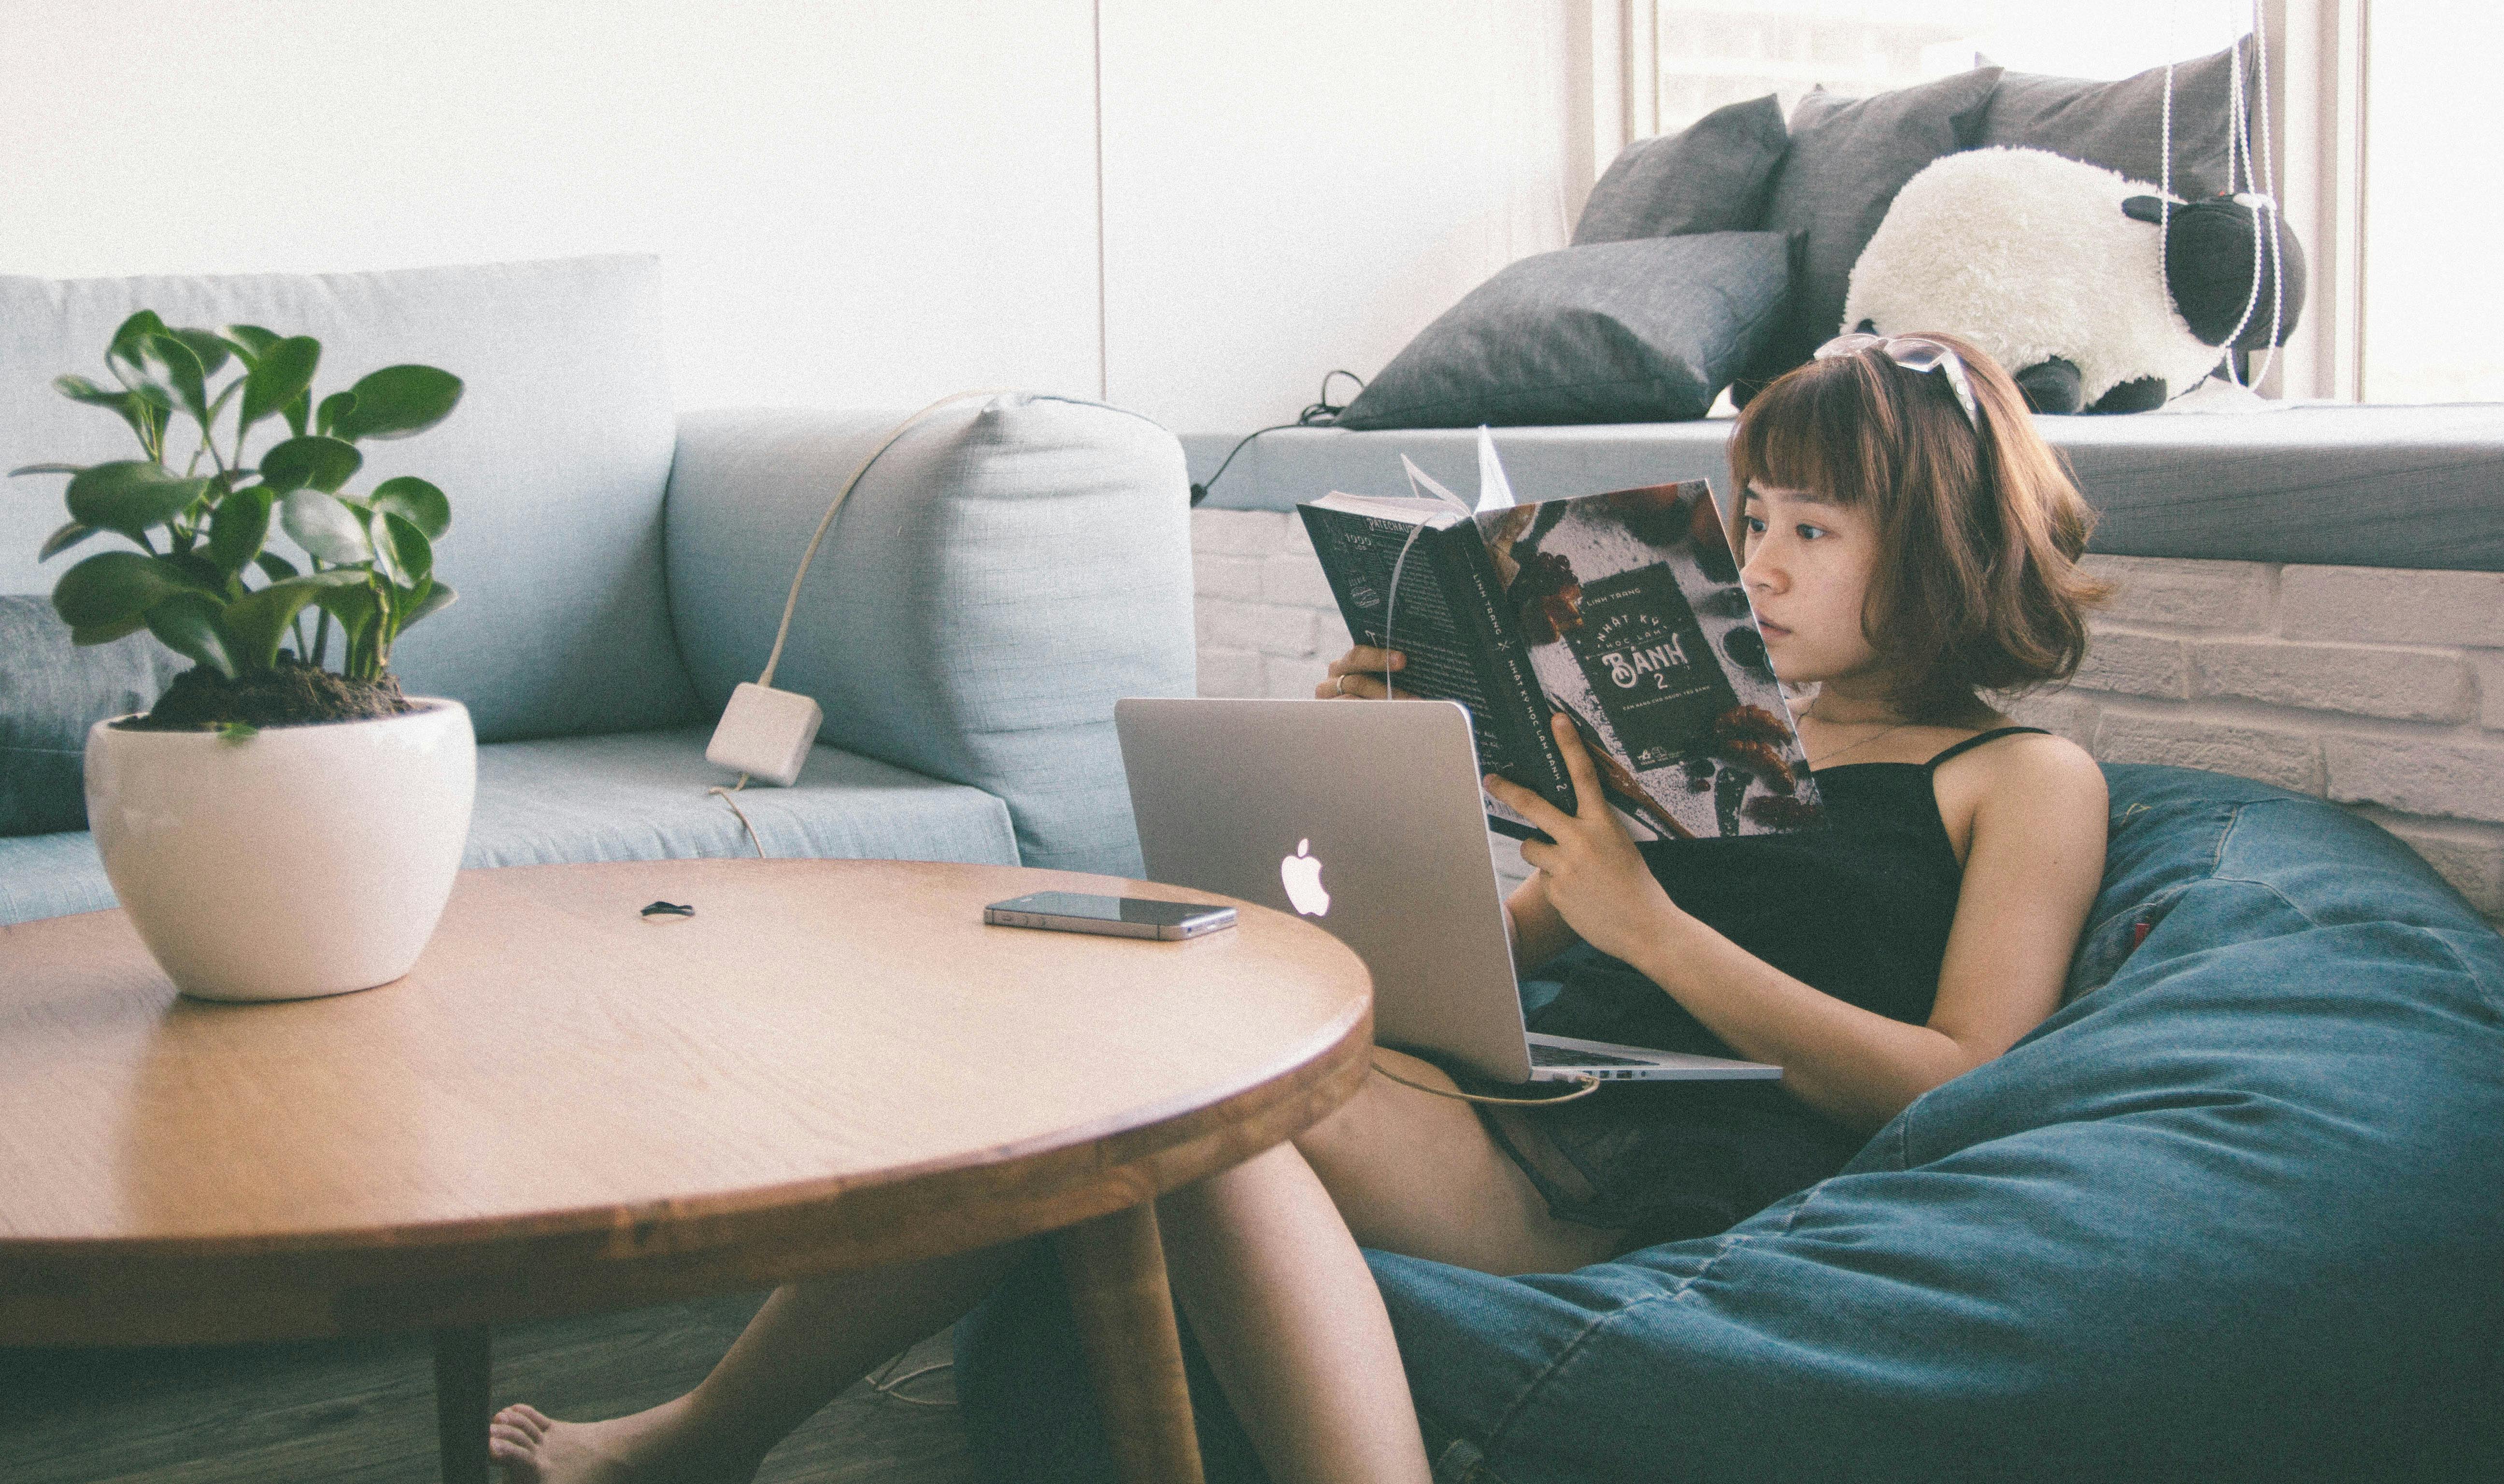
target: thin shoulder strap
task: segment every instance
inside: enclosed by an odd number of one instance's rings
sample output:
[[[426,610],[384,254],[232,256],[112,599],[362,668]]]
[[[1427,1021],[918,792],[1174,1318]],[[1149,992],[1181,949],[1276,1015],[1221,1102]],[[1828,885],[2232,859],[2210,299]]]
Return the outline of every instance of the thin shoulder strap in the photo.
[[[2029,733],[2050,735],[2046,729],[2029,726],[2012,726],[1984,732],[1950,746],[1933,757],[1926,766],[1932,770],[1964,752],[2003,736]]]

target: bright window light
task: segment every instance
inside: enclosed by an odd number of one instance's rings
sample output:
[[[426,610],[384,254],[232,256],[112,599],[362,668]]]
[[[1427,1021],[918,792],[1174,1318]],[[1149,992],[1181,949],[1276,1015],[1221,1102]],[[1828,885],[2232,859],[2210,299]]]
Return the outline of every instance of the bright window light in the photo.
[[[2496,59],[2504,51],[2504,13],[2473,6],[2375,4],[2367,12],[2364,163],[2362,396],[2376,402],[2504,400],[2504,341],[2489,319],[2504,253],[2504,164],[2487,142],[2484,121]]]
[[[2249,0],[2099,0],[2093,5],[2050,6],[2039,0],[1655,0],[1660,129],[1676,131],[1715,108],[1774,92],[1787,111],[1814,86],[1856,96],[1899,87],[1992,62],[2018,71],[2109,80],[2221,51],[2248,29]]]

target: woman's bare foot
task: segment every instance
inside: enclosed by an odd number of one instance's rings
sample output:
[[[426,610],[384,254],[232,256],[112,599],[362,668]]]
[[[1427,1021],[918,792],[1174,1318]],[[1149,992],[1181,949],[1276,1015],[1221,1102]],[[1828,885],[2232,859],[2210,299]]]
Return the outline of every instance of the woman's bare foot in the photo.
[[[626,1417],[591,1423],[560,1423],[522,1403],[498,1411],[490,1425],[489,1457],[503,1468],[505,1484],[751,1484],[763,1459],[732,1456],[697,1432],[688,1416],[685,1397]]]

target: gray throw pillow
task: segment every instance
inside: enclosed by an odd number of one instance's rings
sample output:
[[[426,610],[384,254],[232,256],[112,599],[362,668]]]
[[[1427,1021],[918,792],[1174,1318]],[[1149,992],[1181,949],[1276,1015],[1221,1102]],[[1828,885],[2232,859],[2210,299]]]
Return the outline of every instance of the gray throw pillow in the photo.
[[[71,643],[69,627],[57,617],[47,597],[0,595],[0,837],[82,830],[87,827],[83,782],[83,754],[87,732],[97,720],[151,707],[174,675],[191,665],[144,631],[111,643],[82,648]]]
[[[1771,95],[1715,109],[1679,133],[1637,141],[1623,149],[1592,188],[1571,240],[1574,246],[1679,234],[1756,230],[1759,225],[1768,190],[1789,138],[1778,101]]]
[[[1700,418],[1780,320],[1788,286],[1785,242],[1777,233],[1734,232],[1650,238],[1571,247],[1522,259],[1505,268],[1427,328],[1366,387],[1339,421],[1351,430],[1680,421]]]
[[[2161,66],[2120,81],[2096,82],[2014,72],[2004,73],[1985,111],[1977,145],[2039,149],[2111,169],[2127,178],[2153,184],[2161,180],[2166,73]],[[2193,200],[2226,190],[2228,171],[2227,130],[2233,114],[2231,82],[2235,48],[2174,67],[2172,187],[2177,194]],[[2247,43],[2243,45],[2248,112],[2258,107]],[[2259,144],[2257,117],[2250,120]]]
[[[1792,236],[1791,305],[1787,325],[1749,370],[1745,380],[1756,386],[1807,360],[1816,347],[1839,331],[1851,270],[1901,186],[1936,158],[1972,146],[2001,68],[1980,67],[1925,85],[1854,100],[1813,91],[1792,112],[1789,151],[1774,180],[1763,227]]]

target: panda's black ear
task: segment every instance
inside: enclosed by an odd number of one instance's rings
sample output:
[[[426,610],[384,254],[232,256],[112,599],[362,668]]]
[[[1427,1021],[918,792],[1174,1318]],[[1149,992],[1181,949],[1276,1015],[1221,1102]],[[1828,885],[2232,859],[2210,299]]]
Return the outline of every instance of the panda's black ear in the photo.
[[[2123,213],[2131,219],[2151,224],[2160,224],[2164,217],[2163,203],[2160,198],[2152,195],[2137,195],[2126,199],[2122,204]]]

